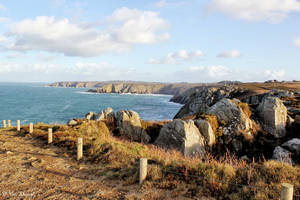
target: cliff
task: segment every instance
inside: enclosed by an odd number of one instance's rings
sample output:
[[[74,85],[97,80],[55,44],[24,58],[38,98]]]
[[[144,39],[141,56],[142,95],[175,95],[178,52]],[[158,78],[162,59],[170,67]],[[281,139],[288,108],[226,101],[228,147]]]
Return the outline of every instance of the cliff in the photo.
[[[99,82],[96,81],[92,82],[56,82],[49,85],[51,87],[73,87],[77,88],[81,87],[88,88],[94,88],[88,90],[89,92],[102,93],[122,93],[143,94],[156,94],[177,95],[181,94],[186,91],[196,87],[200,87],[204,84],[198,83],[194,84],[186,83],[171,83],[139,82],[115,81]]]

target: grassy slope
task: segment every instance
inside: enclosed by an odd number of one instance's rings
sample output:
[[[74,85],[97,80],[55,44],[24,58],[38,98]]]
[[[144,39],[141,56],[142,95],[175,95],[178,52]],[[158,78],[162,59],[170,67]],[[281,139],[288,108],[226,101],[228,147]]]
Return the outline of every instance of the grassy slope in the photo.
[[[137,184],[138,180],[138,175],[139,159],[146,156],[149,160],[147,181],[141,186],[140,190],[146,190],[153,187],[165,190],[172,190],[175,197],[184,191],[186,197],[200,197],[205,196],[214,197],[217,199],[278,199],[280,194],[280,183],[287,182],[294,184],[296,194],[300,195],[300,166],[293,167],[287,164],[280,163],[273,161],[263,161],[259,163],[248,163],[238,160],[232,156],[227,155],[217,160],[209,155],[202,158],[184,158],[179,152],[173,151],[165,151],[152,145],[146,145],[127,141],[112,137],[104,122],[93,122],[81,121],[82,124],[74,127],[70,127],[65,125],[53,126],[42,124],[35,125],[35,130],[32,136],[47,139],[47,127],[53,127],[54,133],[54,144],[58,146],[63,146],[74,150],[74,155],[76,152],[76,137],[81,136],[84,140],[84,146],[85,162],[101,163],[105,166],[105,171],[100,171],[107,176],[121,180],[126,185]],[[30,135],[28,132],[28,127],[23,127],[19,135]],[[244,185],[250,185],[254,187],[248,187]]]

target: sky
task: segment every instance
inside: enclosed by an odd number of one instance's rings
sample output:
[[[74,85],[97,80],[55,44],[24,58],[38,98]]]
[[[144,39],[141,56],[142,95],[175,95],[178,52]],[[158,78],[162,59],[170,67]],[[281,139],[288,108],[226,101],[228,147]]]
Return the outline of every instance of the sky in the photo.
[[[124,80],[166,82],[215,82],[225,80],[233,80],[247,82],[275,79],[280,80],[300,80],[300,1],[294,0],[175,0],[114,0],[110,1],[104,0],[28,0],[24,1],[14,0],[0,0],[0,82],[44,82],[67,81],[93,81]]]

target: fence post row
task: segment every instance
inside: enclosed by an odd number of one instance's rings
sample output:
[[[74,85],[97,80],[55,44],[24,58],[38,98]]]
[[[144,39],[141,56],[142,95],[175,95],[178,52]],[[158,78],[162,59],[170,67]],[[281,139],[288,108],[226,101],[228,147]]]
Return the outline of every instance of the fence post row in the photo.
[[[292,185],[288,183],[282,183],[281,186],[281,195],[280,200],[293,200],[293,185]]]
[[[147,176],[147,158],[141,158],[140,160],[140,164],[139,179],[139,184],[142,184],[146,178]]]
[[[33,127],[34,129],[33,124],[34,123],[30,123],[29,128],[29,133],[33,133]]]
[[[6,120],[4,120],[2,121],[3,125],[3,128],[6,128]]]
[[[51,144],[53,140],[52,135],[53,131],[52,133],[52,128],[48,128],[48,144]]]
[[[77,138],[77,160],[80,160],[83,156],[83,139],[81,138]]]
[[[20,120],[17,120],[17,131],[20,131],[21,127],[20,126]]]

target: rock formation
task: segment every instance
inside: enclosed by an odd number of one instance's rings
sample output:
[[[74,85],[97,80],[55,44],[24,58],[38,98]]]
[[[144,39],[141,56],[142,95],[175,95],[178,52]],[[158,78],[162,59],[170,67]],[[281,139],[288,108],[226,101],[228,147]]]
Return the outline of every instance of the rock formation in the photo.
[[[275,97],[266,97],[257,109],[259,112],[260,118],[262,119],[264,130],[265,130],[276,138],[281,138],[285,136],[286,135],[286,131],[287,115],[287,109],[279,98]]]
[[[205,140],[205,144],[211,148],[216,143],[216,139],[215,134],[209,122],[205,120],[199,119],[201,120],[195,120],[195,124],[198,128],[201,134],[204,136]]]
[[[188,156],[192,156],[198,154],[203,155],[205,152],[205,140],[192,120],[186,121],[185,121],[177,119],[163,126],[157,139],[155,142],[155,144],[164,148],[177,150],[183,153],[183,155]]]
[[[113,122],[115,118],[114,112],[112,108],[108,107],[106,109],[101,111],[95,116],[95,120],[98,121],[105,120],[109,122]]]
[[[121,136],[125,136],[127,138],[132,139],[130,140],[141,142],[148,143],[151,139],[149,135],[147,135],[146,131],[142,129],[141,122],[140,118],[138,113],[134,111],[130,111],[122,110],[117,112],[116,117],[117,127],[119,131]]]

